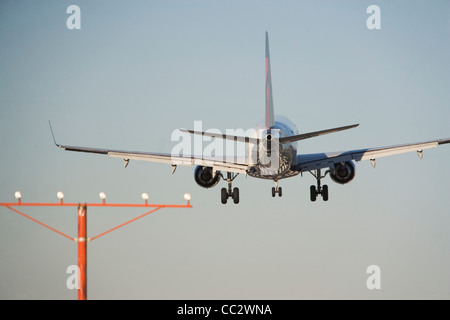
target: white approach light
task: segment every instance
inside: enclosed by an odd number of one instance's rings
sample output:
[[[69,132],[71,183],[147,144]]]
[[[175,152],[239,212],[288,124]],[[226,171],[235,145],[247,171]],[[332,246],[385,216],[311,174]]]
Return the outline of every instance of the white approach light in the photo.
[[[104,192],[100,192],[99,195],[99,196],[101,200],[105,200],[106,198],[106,194]]]
[[[20,191],[16,191],[15,194],[15,198],[19,200],[20,200],[22,196]]]
[[[57,192],[57,197],[60,201],[61,200],[64,198],[64,193],[62,191],[58,191],[60,192]]]
[[[147,201],[149,198],[149,194],[147,193],[142,193],[141,197],[142,197],[143,200]]]
[[[184,194],[184,198],[186,201],[190,201],[191,199],[191,194],[187,193]]]

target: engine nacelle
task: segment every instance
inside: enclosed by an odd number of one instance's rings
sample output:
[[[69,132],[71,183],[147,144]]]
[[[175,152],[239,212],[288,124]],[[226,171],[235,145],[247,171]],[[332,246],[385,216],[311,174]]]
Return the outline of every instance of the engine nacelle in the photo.
[[[346,162],[335,164],[333,172],[329,174],[331,178],[334,182],[341,184],[345,184],[350,182],[354,178],[355,174],[355,167],[352,161],[347,161],[349,162]]]
[[[220,179],[220,172],[216,171],[215,175],[213,175],[213,167],[197,166],[195,170],[194,175],[195,180],[198,185],[204,188],[210,188],[216,186]]]

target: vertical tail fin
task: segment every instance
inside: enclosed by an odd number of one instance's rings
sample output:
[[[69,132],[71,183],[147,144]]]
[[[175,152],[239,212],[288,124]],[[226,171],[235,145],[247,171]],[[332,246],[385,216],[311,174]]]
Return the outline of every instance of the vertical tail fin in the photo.
[[[274,120],[273,98],[272,91],[271,71],[270,64],[270,59],[269,44],[268,33],[266,30],[265,43],[265,125],[268,129],[274,126],[275,121]]]

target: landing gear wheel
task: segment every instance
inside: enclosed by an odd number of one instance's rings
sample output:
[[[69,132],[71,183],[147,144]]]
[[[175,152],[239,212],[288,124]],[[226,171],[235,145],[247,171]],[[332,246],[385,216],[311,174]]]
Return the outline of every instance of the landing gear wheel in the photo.
[[[310,200],[313,202],[315,202],[317,198],[316,186],[312,185],[310,187]]]
[[[221,191],[221,200],[222,204],[226,204],[227,203],[228,195],[227,190],[226,188],[222,188]]]
[[[240,203],[239,202],[239,190],[238,188],[234,188],[233,191],[232,195],[233,201],[236,204]]]
[[[323,201],[328,201],[328,186],[326,185],[324,185],[322,189],[322,195]]]
[[[326,185],[321,186],[321,179],[325,178],[326,176],[330,171],[330,170],[326,171],[324,175],[322,177],[321,173],[321,169],[317,169],[315,174],[311,171],[308,171],[316,178],[317,182],[317,187],[313,185],[311,186],[310,187],[310,198],[312,202],[316,201],[318,195],[322,196],[323,201],[328,201],[329,197],[328,186]]]
[[[232,189],[232,182],[236,177],[239,174],[233,174],[229,172],[227,172],[227,177],[226,179],[221,175],[223,179],[227,181],[228,185],[228,188],[222,188],[221,191],[221,200],[222,204],[226,204],[228,199],[228,198],[232,198],[234,203],[237,204],[239,203],[239,189],[237,188]]]
[[[280,198],[282,195],[282,188],[280,187],[278,187],[278,180],[274,180],[275,186],[276,187],[272,187],[272,197],[275,197],[277,193]]]

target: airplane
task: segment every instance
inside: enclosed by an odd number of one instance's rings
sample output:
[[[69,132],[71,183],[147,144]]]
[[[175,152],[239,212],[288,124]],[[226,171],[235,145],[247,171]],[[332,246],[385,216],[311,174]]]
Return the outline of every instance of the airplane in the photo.
[[[282,187],[278,187],[278,180],[293,177],[301,173],[310,172],[315,178],[318,184],[310,186],[310,200],[315,202],[319,194],[325,202],[329,199],[328,185],[321,185],[321,180],[329,174],[332,181],[339,184],[346,184],[353,180],[356,171],[354,162],[369,160],[374,168],[376,158],[416,151],[421,159],[423,150],[450,143],[450,138],[416,143],[403,144],[384,147],[352,150],[340,152],[333,152],[310,154],[299,154],[297,147],[298,141],[354,128],[360,124],[355,124],[317,131],[299,134],[295,125],[287,118],[274,115],[268,31],[265,36],[265,117],[264,124],[256,128],[253,135],[241,136],[181,129],[182,132],[209,138],[228,140],[245,143],[247,147],[247,153],[245,157],[214,156],[174,154],[147,152],[140,152],[72,146],[57,144],[50,121],[49,123],[54,143],[58,147],[68,151],[82,152],[107,155],[112,158],[123,158],[125,168],[131,160],[135,160],[171,164],[173,174],[178,165],[190,166],[196,165],[194,172],[194,180],[200,187],[211,188],[217,185],[221,178],[227,181],[228,188],[221,188],[221,202],[225,205],[230,197],[235,204],[239,203],[239,189],[232,186],[233,181],[240,173],[256,178],[273,180],[275,185],[272,189],[272,197],[282,196]]]

